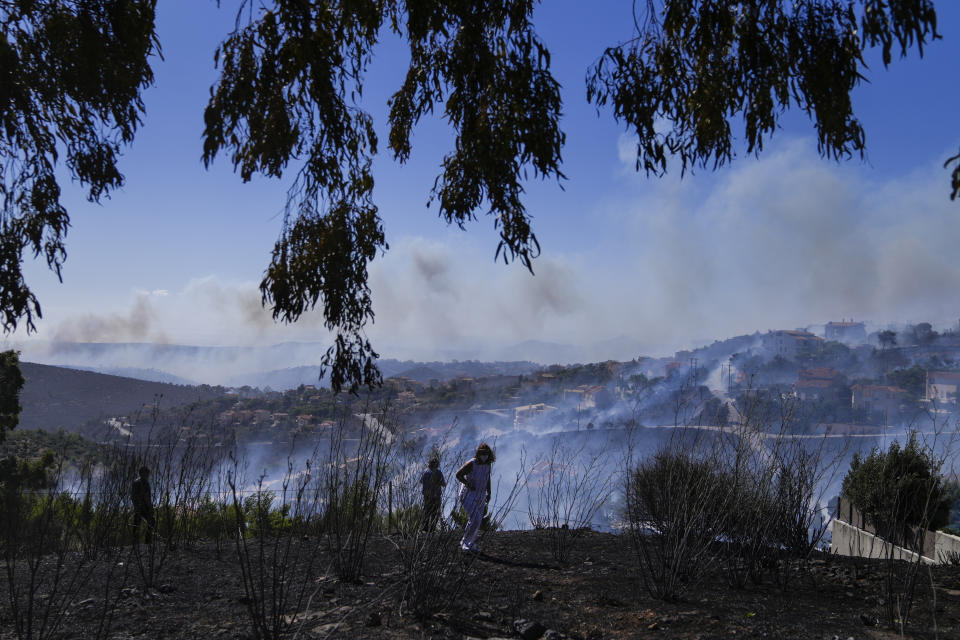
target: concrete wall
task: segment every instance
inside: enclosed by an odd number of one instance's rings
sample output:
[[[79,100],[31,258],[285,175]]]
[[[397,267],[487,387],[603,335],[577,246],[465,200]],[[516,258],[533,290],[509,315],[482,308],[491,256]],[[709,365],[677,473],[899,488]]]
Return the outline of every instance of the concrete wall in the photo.
[[[960,559],[960,537],[941,532],[936,532],[935,553],[937,564],[957,563]]]
[[[881,559],[891,558],[901,560],[916,561],[917,554],[907,549],[895,545],[891,545],[871,532],[861,529],[839,519],[834,519],[832,527],[831,552],[839,555]],[[960,562],[960,537],[940,532],[928,532],[928,541],[924,548],[929,551],[921,557],[921,561],[928,564],[944,564]]]
[[[835,519],[832,524],[831,552],[840,555],[880,559],[892,557],[894,559],[913,561],[917,560],[917,554],[901,547],[888,543],[875,535],[841,520]],[[926,563],[933,563],[934,561],[924,556],[922,560]]]

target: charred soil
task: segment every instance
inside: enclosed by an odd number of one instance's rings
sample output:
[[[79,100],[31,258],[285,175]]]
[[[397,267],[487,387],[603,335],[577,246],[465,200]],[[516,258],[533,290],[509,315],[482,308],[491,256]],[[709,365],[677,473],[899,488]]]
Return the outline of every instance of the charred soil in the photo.
[[[585,638],[816,638],[960,638],[960,568],[947,566],[921,569],[911,621],[903,636],[883,626],[884,567],[877,561],[818,555],[783,586],[770,580],[744,589],[731,589],[719,567],[688,588],[679,602],[666,602],[650,598],[639,580],[635,560],[626,536],[588,532],[581,538],[568,564],[553,560],[548,531],[509,531],[486,534],[481,554],[464,554],[458,561],[463,575],[454,605],[427,618],[413,617],[401,605],[404,577],[395,539],[381,537],[371,540],[361,581],[346,583],[321,570],[311,578],[310,601],[289,635],[301,638]],[[110,638],[243,638],[252,638],[246,599],[233,549],[226,546],[219,555],[213,543],[174,550],[154,588],[144,589],[136,571],[131,569],[112,594]],[[95,575],[67,608],[59,631],[62,638],[94,638],[103,612],[103,584]],[[5,580],[0,588],[0,639],[15,638]]]

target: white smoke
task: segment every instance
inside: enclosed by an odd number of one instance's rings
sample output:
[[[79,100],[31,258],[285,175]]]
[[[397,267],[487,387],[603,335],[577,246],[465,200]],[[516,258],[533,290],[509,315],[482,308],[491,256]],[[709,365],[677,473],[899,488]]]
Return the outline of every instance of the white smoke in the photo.
[[[598,195],[592,209],[555,218],[537,217],[544,254],[534,262],[535,276],[516,263],[507,265],[493,261],[493,238],[479,230],[446,233],[432,239],[415,236],[390,236],[391,250],[369,266],[376,321],[366,331],[382,356],[416,359],[520,359],[531,356],[513,346],[528,341],[548,352],[542,360],[566,362],[665,354],[698,342],[771,329],[800,327],[848,317],[883,324],[892,321],[931,321],[935,326],[954,325],[959,310],[952,294],[960,280],[960,265],[952,256],[960,241],[960,206],[948,199],[939,161],[892,182],[874,183],[867,166],[824,162],[807,139],[783,142],[759,159],[745,158],[720,173],[649,180],[631,172],[620,177],[631,185],[632,197]],[[330,342],[319,311],[309,312],[293,325],[278,324],[262,306],[256,282],[233,282],[221,276],[206,276],[166,290],[134,293],[126,309],[47,314],[38,337],[48,340],[162,342],[211,345],[265,345],[288,341]],[[571,238],[577,239],[576,249],[558,250]]]

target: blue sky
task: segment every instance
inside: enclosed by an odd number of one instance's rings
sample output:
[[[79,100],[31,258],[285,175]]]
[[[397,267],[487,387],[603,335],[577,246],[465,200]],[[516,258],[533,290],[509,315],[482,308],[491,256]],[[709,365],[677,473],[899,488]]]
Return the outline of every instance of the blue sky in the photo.
[[[531,277],[521,266],[493,263],[497,237],[491,220],[482,216],[464,232],[447,226],[424,204],[451,137],[440,118],[422,123],[413,136],[414,152],[408,164],[400,167],[385,153],[375,162],[376,197],[391,249],[370,266],[377,320],[368,333],[383,356],[426,359],[471,349],[479,357],[504,357],[507,345],[532,339],[584,346],[625,335],[655,355],[700,341],[773,328],[791,328],[851,317],[875,323],[930,321],[942,326],[959,318],[960,264],[953,258],[960,243],[960,202],[949,202],[949,177],[941,164],[960,147],[956,61],[960,59],[960,3],[940,0],[937,5],[943,39],[884,70],[874,56],[868,82],[856,91],[855,110],[867,129],[868,158],[839,164],[818,158],[813,130],[804,114],[793,113],[758,160],[745,154],[721,171],[653,179],[633,171],[632,141],[610,115],[585,102],[584,76],[603,48],[631,35],[630,2],[547,0],[536,13],[538,31],[553,53],[553,71],[564,88],[564,189],[553,182],[530,184],[527,202],[543,252]],[[34,340],[145,341],[218,345],[269,344],[289,340],[324,340],[327,336],[315,312],[292,326],[275,325],[260,305],[257,287],[278,232],[288,179],[241,182],[224,155],[207,171],[201,164],[202,111],[216,74],[212,52],[232,23],[234,2],[170,0],[159,4],[159,33],[165,60],[155,62],[156,86],[145,92],[146,122],[121,162],[128,185],[98,206],[86,203],[78,189],[67,188],[66,202],[72,218],[62,285],[39,261],[27,264],[27,278],[44,308]],[[381,46],[367,82],[364,106],[374,115],[385,150],[387,99],[399,84],[405,65],[403,45],[388,38]],[[21,331],[4,342],[23,348],[28,338]]]

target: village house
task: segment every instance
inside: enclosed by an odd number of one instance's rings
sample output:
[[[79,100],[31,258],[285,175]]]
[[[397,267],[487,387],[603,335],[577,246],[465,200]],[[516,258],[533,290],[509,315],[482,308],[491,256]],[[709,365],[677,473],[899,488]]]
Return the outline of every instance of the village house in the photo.
[[[584,384],[572,389],[564,389],[562,393],[562,397],[564,401],[576,402],[579,407],[583,409],[592,408],[596,406],[596,398],[599,393],[603,391],[605,387],[597,385],[588,385]]]
[[[447,383],[451,389],[460,390],[472,390],[476,381],[473,377],[464,375],[458,375]]]
[[[412,391],[407,390],[399,393],[396,398],[396,402],[403,407],[411,407],[417,404],[417,398],[416,394]]]
[[[956,404],[958,397],[957,392],[960,385],[960,371],[928,371],[926,375],[925,393],[923,400],[927,402],[935,402],[939,404]]]
[[[514,411],[514,429],[517,430],[521,429],[528,425],[531,421],[547,413],[555,412],[557,408],[543,403],[524,405],[516,407]]]
[[[559,382],[556,374],[548,372],[540,371],[529,377],[524,377],[520,384],[520,392],[535,390],[546,388],[551,388]]]
[[[385,379],[383,385],[398,392],[416,392],[424,386],[417,381],[411,378],[403,376],[395,376]]]
[[[665,377],[669,378],[683,367],[683,363],[679,361],[672,361],[667,363],[664,367],[664,373]]]
[[[254,412],[250,410],[227,410],[220,413],[216,418],[217,424],[224,426],[239,425],[251,422],[253,418]]]
[[[902,388],[894,386],[855,384],[851,389],[851,405],[854,410],[863,410],[870,413],[877,412],[883,412],[889,414],[894,414],[899,412],[902,403],[907,392]]]
[[[824,340],[803,328],[795,330],[773,330],[761,336],[761,345],[768,351],[785,358],[792,359],[798,356],[818,352]]]
[[[798,380],[793,386],[793,392],[795,396],[803,400],[820,401],[827,401],[831,402],[838,401],[843,402],[847,400],[846,377],[838,371],[830,367],[818,367],[820,368],[803,369],[798,372]]]
[[[301,414],[296,417],[295,422],[296,427],[302,429],[310,425],[313,421],[313,416],[309,414]]]
[[[825,324],[824,338],[829,341],[835,341],[850,344],[861,344],[866,342],[866,330],[863,322],[843,321],[838,322],[832,321]]]
[[[486,376],[475,380],[473,389],[479,393],[492,392],[496,392],[505,387],[514,386],[518,384],[520,377],[515,375],[495,374],[496,375]]]

